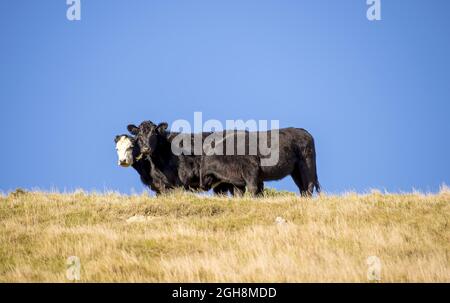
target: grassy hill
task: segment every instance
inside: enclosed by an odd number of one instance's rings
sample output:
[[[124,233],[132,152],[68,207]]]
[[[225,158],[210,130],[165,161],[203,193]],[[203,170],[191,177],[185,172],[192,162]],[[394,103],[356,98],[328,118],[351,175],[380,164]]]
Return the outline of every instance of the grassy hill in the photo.
[[[312,281],[353,281],[368,282],[374,255],[379,261],[378,271],[381,282],[404,281],[450,281],[450,191],[444,187],[439,194],[382,194],[375,191],[367,195],[349,194],[338,196],[324,195],[310,199],[269,191],[265,198],[217,198],[179,192],[158,198],[142,195],[127,196],[113,193],[91,194],[80,192],[65,194],[17,191],[6,196],[0,196],[0,281],[66,281],[67,257],[78,256],[81,263],[80,281],[146,281],[150,282],[207,281],[291,282]]]

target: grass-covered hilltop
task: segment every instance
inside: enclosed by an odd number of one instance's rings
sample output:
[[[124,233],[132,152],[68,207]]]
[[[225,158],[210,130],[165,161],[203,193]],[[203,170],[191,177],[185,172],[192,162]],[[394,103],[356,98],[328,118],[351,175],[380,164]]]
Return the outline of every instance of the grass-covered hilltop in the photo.
[[[69,194],[18,191],[0,197],[0,281],[53,281],[70,282],[67,276],[67,257],[78,256],[81,265],[79,281],[212,282],[275,282],[334,281],[383,282],[403,281],[416,282],[450,282],[450,190],[445,186],[438,194],[385,194],[375,191],[363,195],[351,193],[339,196],[323,194],[314,198],[302,198],[290,193],[280,193],[270,189],[263,198],[245,198],[213,197],[180,192],[158,197],[151,197],[147,194],[127,196],[114,193],[98,194],[79,191]]]

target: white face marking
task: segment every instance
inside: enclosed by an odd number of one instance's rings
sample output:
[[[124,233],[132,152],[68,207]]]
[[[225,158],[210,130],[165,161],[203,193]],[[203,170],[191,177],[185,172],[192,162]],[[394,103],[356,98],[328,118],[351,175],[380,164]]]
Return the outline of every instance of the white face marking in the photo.
[[[133,148],[133,143],[128,137],[124,136],[122,136],[116,144],[116,148],[118,157],[118,165],[120,166],[127,167],[132,165],[133,163],[133,154],[132,156]]]

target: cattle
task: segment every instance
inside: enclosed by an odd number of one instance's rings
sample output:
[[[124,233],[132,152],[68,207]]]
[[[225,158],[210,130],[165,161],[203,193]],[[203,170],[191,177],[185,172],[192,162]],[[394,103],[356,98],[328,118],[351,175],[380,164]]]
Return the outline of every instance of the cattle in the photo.
[[[264,181],[280,180],[286,176],[290,175],[299,189],[302,196],[313,196],[314,188],[318,194],[321,190],[317,175],[315,143],[311,134],[304,129],[292,127],[269,131],[262,138],[272,139],[271,132],[278,131],[278,149],[279,153],[277,165],[261,166],[261,173]]]
[[[314,188],[318,194],[321,188],[318,180],[316,166],[316,156],[314,139],[306,130],[299,128],[284,128],[281,129],[263,132],[233,131],[223,132],[222,139],[217,141],[222,144],[222,155],[203,156],[201,170],[202,178],[206,184],[210,183],[211,179],[227,181],[234,184],[231,180],[245,181],[247,188],[251,188],[251,194],[260,193],[262,182],[279,180],[290,175],[299,189],[301,196],[312,196]],[[226,148],[228,139],[235,143],[234,150],[234,155],[226,155]],[[276,162],[269,165],[263,165],[263,161],[272,157],[277,152]],[[270,153],[262,152],[261,147],[271,147]],[[238,154],[239,142],[241,142],[243,155]]]
[[[256,155],[250,155],[248,150],[242,150],[243,155],[238,153],[238,144],[234,144],[239,137],[243,137],[248,136],[248,131],[225,131],[212,133],[204,142],[202,160],[201,158],[200,173],[201,187],[214,187],[224,183],[229,183],[244,189],[252,195],[258,196],[263,194],[264,188],[264,184],[261,176],[260,165],[260,157]],[[233,151],[233,155],[227,155],[227,140],[232,136],[233,138],[233,144],[231,147]],[[242,194],[243,190],[237,193]]]
[[[261,142],[257,141],[255,154],[247,153],[241,157],[237,155],[202,155],[200,173],[202,186],[207,186],[219,182],[228,182],[241,188],[245,184],[252,194],[258,194],[261,190],[263,181],[279,180],[290,175],[299,189],[301,196],[311,196],[315,190],[320,193],[320,185],[317,178],[315,145],[313,137],[305,130],[300,128],[284,128],[265,132],[243,132],[245,148],[247,152],[251,149],[249,137],[256,134],[257,140],[267,140],[265,147],[274,145],[277,149],[277,162],[270,165],[262,165],[262,161],[268,158],[267,154],[263,153],[260,149]],[[171,149],[171,141],[179,134],[167,132],[167,122],[156,125],[148,121],[141,124],[139,128],[133,125],[128,129],[137,137],[142,153],[149,155],[153,154],[157,149],[156,157],[168,154]],[[277,141],[271,141],[275,131]],[[231,136],[224,136],[224,141],[229,140]],[[238,175],[235,170],[241,171]],[[183,167],[178,168],[182,171]]]
[[[148,160],[143,158],[139,158],[140,152],[137,144],[135,144],[135,139],[128,135],[117,135],[115,138],[116,149],[118,157],[118,165],[123,167],[127,167],[132,166],[138,173],[143,184],[149,187],[159,195],[163,190],[153,178],[151,175],[151,164]]]
[[[255,156],[241,155],[214,155],[206,156],[202,156],[200,171],[201,179],[200,188],[215,188],[224,183],[232,184],[238,188],[237,194],[241,195],[245,190],[252,195],[258,196],[263,194],[264,186],[260,171],[259,161],[259,157]]]
[[[211,187],[206,186],[200,187],[200,174],[201,156],[193,155],[185,155],[183,154],[177,155],[172,152],[172,140],[181,133],[167,132],[168,123],[162,123],[156,125],[150,121],[144,121],[138,127],[134,125],[130,124],[127,128],[130,133],[136,137],[136,141],[140,148],[141,154],[148,159],[155,165],[152,168],[159,171],[168,180],[178,180],[186,190],[209,190]],[[234,196],[236,188],[236,193],[242,192],[245,188],[224,182],[213,188],[214,194],[227,194],[228,192]],[[189,140],[194,141],[193,135],[187,134]],[[203,139],[211,133],[201,134]]]
[[[160,171],[151,158],[141,157],[139,146],[134,138],[128,135],[118,135],[115,139],[116,147],[118,158],[118,165],[125,167],[131,166],[139,173],[142,183],[150,188],[158,195],[182,186],[180,180],[175,177],[169,179],[167,175]]]

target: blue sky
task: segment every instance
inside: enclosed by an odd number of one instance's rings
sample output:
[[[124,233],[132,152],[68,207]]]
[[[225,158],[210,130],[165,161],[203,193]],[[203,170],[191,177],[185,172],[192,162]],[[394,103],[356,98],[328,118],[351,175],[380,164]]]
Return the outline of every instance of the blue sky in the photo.
[[[324,189],[329,192],[360,191],[377,188],[393,191],[436,191],[442,183],[450,183],[450,142],[449,138],[450,90],[450,1],[382,0],[382,21],[371,22],[366,19],[366,0],[337,1],[313,0],[220,0],[164,1],[132,0],[82,0],[81,21],[70,22],[66,18],[66,0],[38,1],[10,0],[0,2],[0,121],[1,149],[0,190],[7,191],[17,187],[68,190],[82,188],[89,190],[117,190],[127,193],[144,189],[135,171],[118,167],[113,141],[114,135],[126,132],[125,125],[146,120],[171,122],[177,119],[193,120],[193,113],[201,110],[204,119],[217,119],[223,122],[228,119],[278,119],[281,127],[292,126],[306,128],[315,136],[319,178]],[[265,185],[295,191],[296,187],[290,178]]]

